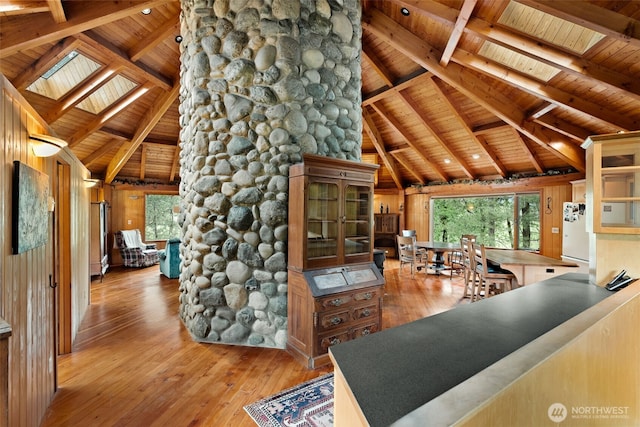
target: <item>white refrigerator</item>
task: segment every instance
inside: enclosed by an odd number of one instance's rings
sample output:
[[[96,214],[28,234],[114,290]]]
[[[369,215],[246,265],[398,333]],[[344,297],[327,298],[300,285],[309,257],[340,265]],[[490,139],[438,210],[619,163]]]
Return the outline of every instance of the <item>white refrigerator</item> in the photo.
[[[589,273],[589,234],[586,230],[586,224],[585,215],[586,205],[582,203],[570,203],[568,202],[563,204],[563,218],[562,259],[569,262],[573,262],[579,265],[579,273]]]

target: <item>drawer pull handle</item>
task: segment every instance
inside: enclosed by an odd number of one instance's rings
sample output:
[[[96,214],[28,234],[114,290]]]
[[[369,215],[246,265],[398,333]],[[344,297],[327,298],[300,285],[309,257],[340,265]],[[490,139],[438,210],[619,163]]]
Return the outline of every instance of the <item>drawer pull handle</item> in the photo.
[[[340,306],[342,304],[342,300],[338,298],[339,299],[335,299],[331,301],[331,305],[336,306]]]
[[[336,345],[341,343],[341,340],[338,338],[332,338],[330,342],[330,345]]]
[[[371,333],[369,329],[367,328],[368,329],[364,329],[361,334],[363,336],[369,335]]]
[[[367,317],[371,315],[371,313],[369,309],[366,309],[362,311],[362,315],[363,317]]]
[[[331,319],[331,323],[332,325],[336,325],[342,323],[342,319],[339,317],[335,317]]]
[[[372,298],[373,294],[370,292],[368,292],[363,295],[364,299],[368,300]]]

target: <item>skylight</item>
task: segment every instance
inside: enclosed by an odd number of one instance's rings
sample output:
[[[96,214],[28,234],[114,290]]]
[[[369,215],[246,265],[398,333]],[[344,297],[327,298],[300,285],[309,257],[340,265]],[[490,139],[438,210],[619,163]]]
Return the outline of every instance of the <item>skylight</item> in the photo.
[[[28,87],[27,90],[55,100],[57,100],[98,69],[101,65],[76,51],[72,51],[59,61]]]
[[[570,50],[582,55],[605,36],[597,32],[522,4],[511,1],[502,14],[498,22],[499,24],[510,27],[520,32]]]
[[[77,108],[96,114],[99,113],[129,92],[137,86],[137,84],[122,76],[118,75],[106,83],[79,104],[77,104]]]

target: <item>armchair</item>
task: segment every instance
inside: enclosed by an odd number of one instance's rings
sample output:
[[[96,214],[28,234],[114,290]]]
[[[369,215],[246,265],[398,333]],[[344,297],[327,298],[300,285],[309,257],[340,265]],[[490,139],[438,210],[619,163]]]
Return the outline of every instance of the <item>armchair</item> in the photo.
[[[159,260],[158,251],[155,244],[147,244],[142,241],[140,232],[137,228],[133,230],[121,230],[113,234],[116,246],[119,250],[125,267],[147,267],[156,264]]]
[[[159,251],[159,262],[160,272],[169,278],[178,278],[180,274],[180,254],[179,250],[180,238],[173,238],[166,241],[165,249]]]

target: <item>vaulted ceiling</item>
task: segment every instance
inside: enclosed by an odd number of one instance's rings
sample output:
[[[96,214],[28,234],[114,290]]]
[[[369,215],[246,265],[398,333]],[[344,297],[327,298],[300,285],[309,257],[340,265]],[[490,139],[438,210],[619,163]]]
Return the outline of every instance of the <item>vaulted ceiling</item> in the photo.
[[[381,164],[378,188],[402,188],[412,185],[532,176],[585,170],[584,150],[579,146],[588,135],[640,130],[640,1],[430,0],[362,0],[362,38],[363,160]],[[94,175],[107,181],[174,183],[179,180],[179,128],[178,99],[180,62],[179,25],[180,3],[166,0],[97,2],[49,0],[45,1],[0,0],[0,69]],[[52,96],[40,76],[71,52],[78,52],[90,67]],[[151,14],[141,14],[143,8],[151,8]]]

